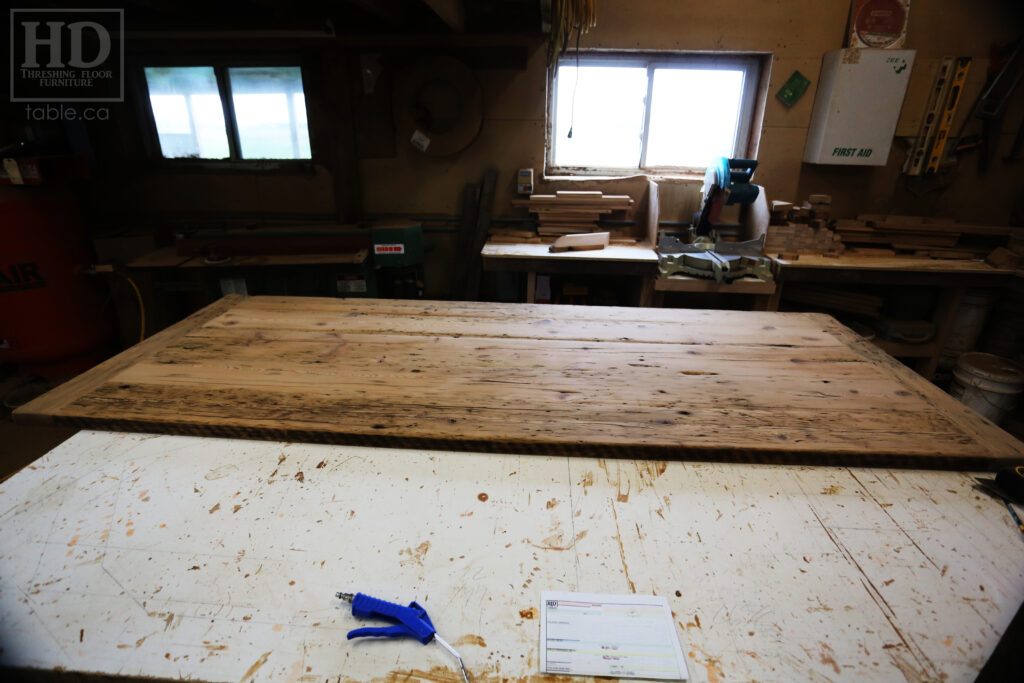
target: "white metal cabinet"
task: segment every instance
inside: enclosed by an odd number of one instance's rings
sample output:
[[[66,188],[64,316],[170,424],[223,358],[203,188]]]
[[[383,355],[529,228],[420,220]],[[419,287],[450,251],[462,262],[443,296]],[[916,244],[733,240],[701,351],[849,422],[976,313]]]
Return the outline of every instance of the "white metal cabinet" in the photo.
[[[805,148],[804,161],[810,163],[844,165],[885,165],[899,117],[915,56],[915,50],[867,49],[842,49],[829,52],[824,57]]]

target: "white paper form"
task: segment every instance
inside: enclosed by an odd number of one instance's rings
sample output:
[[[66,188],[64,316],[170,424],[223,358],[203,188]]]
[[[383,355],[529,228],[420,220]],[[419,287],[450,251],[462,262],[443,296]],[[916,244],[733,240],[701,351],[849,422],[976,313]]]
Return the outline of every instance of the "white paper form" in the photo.
[[[543,592],[541,605],[540,664],[542,673],[676,680],[688,680],[688,672],[676,633],[667,599],[663,597],[643,595],[607,595],[561,592]]]

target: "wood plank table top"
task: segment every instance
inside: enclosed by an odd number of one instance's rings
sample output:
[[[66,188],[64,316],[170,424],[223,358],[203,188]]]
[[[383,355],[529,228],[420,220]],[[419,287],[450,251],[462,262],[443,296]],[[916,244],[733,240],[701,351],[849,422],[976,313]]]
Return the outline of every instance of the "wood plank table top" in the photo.
[[[672,459],[959,468],[986,468],[1023,459],[1024,445],[828,317],[820,314],[648,309],[390,300],[229,296],[15,411],[16,419],[51,420],[78,427],[415,448]]]
[[[439,452],[83,431],[0,485],[0,625],[0,666],[174,680],[308,682],[362,680],[460,682],[451,658],[439,647],[406,640],[345,641],[346,631],[364,625],[333,597],[337,590],[357,590],[389,600],[424,604],[442,636],[458,648],[474,681],[539,681],[539,595],[545,590],[664,595],[674,614],[677,634],[693,681],[973,681],[1024,597],[1024,543],[1001,503],[976,493],[966,473],[625,460]]]

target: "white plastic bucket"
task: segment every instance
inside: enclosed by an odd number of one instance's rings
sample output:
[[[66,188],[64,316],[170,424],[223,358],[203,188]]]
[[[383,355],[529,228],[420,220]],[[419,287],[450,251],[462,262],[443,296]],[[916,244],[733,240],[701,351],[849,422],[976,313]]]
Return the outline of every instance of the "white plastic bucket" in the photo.
[[[960,355],[974,349],[994,305],[997,293],[987,290],[972,289],[965,293],[950,328],[950,332],[941,353],[938,365],[944,369],[953,369]]]
[[[978,352],[972,352],[961,355],[954,370],[954,377],[949,393],[960,401],[985,417],[998,424],[1015,406],[1020,395],[1024,390],[1024,368],[1006,359],[990,354]]]

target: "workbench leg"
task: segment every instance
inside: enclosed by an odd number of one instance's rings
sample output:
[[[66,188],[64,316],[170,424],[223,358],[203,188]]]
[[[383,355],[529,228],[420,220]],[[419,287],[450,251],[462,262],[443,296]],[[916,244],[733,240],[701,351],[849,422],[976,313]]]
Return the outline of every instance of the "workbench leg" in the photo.
[[[930,381],[934,376],[941,353],[952,331],[952,327],[964,296],[965,288],[961,287],[941,288],[933,320],[936,325],[936,334],[934,340],[934,352],[930,357],[921,359],[917,372]]]
[[[643,276],[641,283],[641,287],[638,305],[641,307],[652,307],[654,304],[655,292],[654,288],[655,280],[654,276]]]
[[[782,291],[782,282],[776,282],[775,290],[771,294],[761,295],[754,295],[753,300],[753,311],[777,312]]]
[[[536,287],[536,272],[532,271],[526,272],[526,294],[525,303],[535,303]]]

